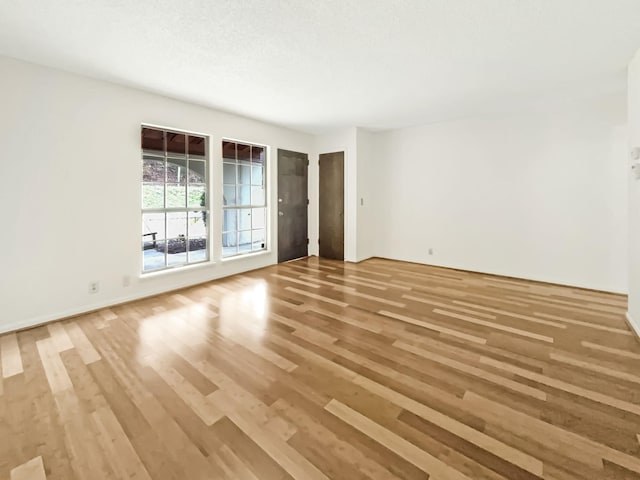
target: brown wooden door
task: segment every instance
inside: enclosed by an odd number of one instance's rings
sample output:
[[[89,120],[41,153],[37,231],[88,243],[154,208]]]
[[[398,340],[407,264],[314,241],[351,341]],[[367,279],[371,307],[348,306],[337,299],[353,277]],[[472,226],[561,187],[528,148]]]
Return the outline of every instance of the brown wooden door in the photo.
[[[308,256],[308,158],[307,154],[278,149],[278,262],[283,262],[302,257]]]
[[[319,253],[321,257],[340,260],[344,260],[344,152],[320,154],[319,159]]]

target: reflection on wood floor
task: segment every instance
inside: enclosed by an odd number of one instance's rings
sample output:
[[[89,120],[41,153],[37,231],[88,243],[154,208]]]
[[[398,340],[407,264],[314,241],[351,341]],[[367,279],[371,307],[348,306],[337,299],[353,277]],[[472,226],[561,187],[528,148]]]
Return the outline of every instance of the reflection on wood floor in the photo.
[[[0,477],[13,480],[126,479],[299,479],[550,479],[640,479],[640,346],[625,324],[626,297],[615,295],[379,259],[352,264],[310,258],[276,266],[25,331],[0,337]]]

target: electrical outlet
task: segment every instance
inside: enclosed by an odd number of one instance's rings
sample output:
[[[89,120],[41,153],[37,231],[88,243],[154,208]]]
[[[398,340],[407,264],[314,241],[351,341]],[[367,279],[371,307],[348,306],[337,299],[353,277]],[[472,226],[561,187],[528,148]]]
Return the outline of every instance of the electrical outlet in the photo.
[[[94,294],[99,292],[100,285],[98,281],[92,281],[94,282],[90,282],[88,287],[88,291],[90,294]]]
[[[428,254],[431,255],[435,254],[434,253],[434,252],[433,248],[429,248],[428,250]]]
[[[123,287],[129,287],[131,282],[131,277],[127,275],[124,275],[122,279],[122,283]]]

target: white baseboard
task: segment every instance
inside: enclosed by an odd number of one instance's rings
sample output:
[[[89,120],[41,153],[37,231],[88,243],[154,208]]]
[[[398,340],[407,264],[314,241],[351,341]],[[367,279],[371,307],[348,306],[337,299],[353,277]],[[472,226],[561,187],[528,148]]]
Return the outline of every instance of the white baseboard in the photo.
[[[115,306],[120,304],[142,299],[151,296],[166,292],[168,289],[159,289],[156,291],[151,291],[102,301],[85,305],[81,307],[58,312],[54,314],[46,315],[24,321],[5,324],[0,324],[0,334],[4,333],[17,331],[35,327],[56,321],[92,312],[98,310]],[[183,288],[183,286],[179,286],[168,291],[176,289]]]
[[[377,255],[371,258],[378,258],[401,261],[418,264],[437,267],[464,271],[486,275],[490,275],[518,279],[563,286],[597,291],[622,295],[628,295],[628,289],[615,287],[604,285],[567,281],[561,278],[545,277],[546,278],[515,272],[503,271],[479,268],[479,267],[433,261],[427,261],[420,259],[415,259],[410,257]]]
[[[640,323],[636,322],[627,311],[625,315],[629,325],[634,332],[640,341]]]
[[[274,251],[267,251],[236,258],[224,260],[216,264],[206,263],[185,267],[175,271],[167,271],[148,274],[140,278],[136,290],[125,295],[116,295],[103,298],[52,313],[11,322],[4,322],[0,317],[0,334],[35,327],[55,321],[88,313],[98,310],[189,287],[196,285],[266,267],[276,263]],[[168,278],[167,276],[177,275],[168,283],[154,284],[160,278]],[[201,273],[196,275],[196,271]]]
[[[174,282],[171,286],[163,286],[152,288],[146,288],[133,294],[129,295],[106,299],[55,313],[17,322],[7,323],[0,323],[0,334],[22,330],[35,327],[56,321],[85,314],[103,309],[169,292],[193,286],[222,278],[220,275],[215,275],[209,278],[188,279]],[[231,276],[237,273],[232,273],[224,276]]]

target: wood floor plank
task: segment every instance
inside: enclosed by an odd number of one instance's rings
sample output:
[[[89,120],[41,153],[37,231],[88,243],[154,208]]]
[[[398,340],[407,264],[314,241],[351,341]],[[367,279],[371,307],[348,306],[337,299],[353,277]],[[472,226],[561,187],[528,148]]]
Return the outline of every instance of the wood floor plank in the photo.
[[[296,480],[329,480],[326,476],[311,463],[285,442],[280,440],[259,425],[248,415],[243,411],[233,407],[233,402],[220,391],[212,393],[211,398],[215,403],[235,425],[254,441],[275,461]]]
[[[80,326],[74,321],[70,321],[64,326],[73,345],[77,350],[86,365],[99,361],[101,357],[87,338]]]
[[[476,445],[536,475],[541,475],[543,466],[541,461],[531,456],[517,450],[441,413],[364,377],[357,377],[353,382],[393,402],[407,410]]]
[[[383,310],[377,312],[382,315],[409,323],[418,326],[437,331],[441,333],[445,334],[475,343],[484,344],[486,343],[486,339],[478,336],[471,335],[449,328],[438,325],[433,323],[415,319],[407,316]]]
[[[575,434],[553,426],[534,418],[527,416],[512,409],[483,398],[469,391],[465,396],[464,401],[468,403],[470,407],[478,409],[488,416],[492,421],[507,427],[522,431],[527,430],[527,434],[531,437],[537,437],[539,442],[546,442],[551,446],[562,449],[568,454],[572,456],[578,455],[581,461],[592,464],[599,468],[603,467],[602,460],[606,459],[640,474],[640,458],[631,456],[597,443]],[[567,451],[568,447],[572,451]]]
[[[605,366],[599,365],[590,361],[585,361],[566,355],[554,353],[550,353],[550,359],[569,365],[582,369],[606,375],[630,382],[636,383],[640,384],[640,376]]]
[[[545,320],[528,315],[524,315],[516,312],[508,311],[502,308],[501,309],[489,307],[468,302],[454,300],[452,303],[456,305],[465,305],[475,310],[479,310],[491,312],[495,314],[523,320],[527,322],[531,322],[562,329],[566,329],[568,327],[563,323]]]
[[[562,316],[554,315],[538,312],[534,312],[534,315],[541,317],[548,318],[561,321],[561,322],[607,332],[627,336],[631,336],[634,334],[628,329],[624,328],[620,328],[610,327],[603,325],[591,322],[583,321],[574,319],[567,316]]]
[[[36,342],[43,368],[44,368],[51,391],[55,394],[74,389],[73,385],[66,369],[60,357],[55,345],[51,339],[37,341]]]
[[[623,349],[613,348],[587,341],[581,341],[581,345],[588,348],[605,352],[623,357],[633,359],[640,360],[640,354],[629,351]]]
[[[550,343],[554,342],[553,338],[545,335],[541,335],[531,332],[508,326],[471,317],[467,315],[464,315],[453,312],[449,312],[441,309],[434,309],[433,312],[442,315],[473,323],[487,327],[504,331],[514,334],[538,340]]]
[[[0,357],[2,369],[2,375],[4,379],[23,372],[23,365],[20,350],[17,339],[17,335],[14,333],[9,333],[0,337]]]
[[[94,422],[97,426],[98,436],[100,443],[107,453],[108,452],[110,461],[119,478],[131,480],[151,480],[150,476],[113,413],[109,408],[103,408],[92,412]]]
[[[349,305],[344,302],[333,299],[327,296],[320,295],[295,288],[291,287],[286,287],[286,290],[297,293],[297,294],[314,299],[320,301],[335,305],[339,307],[345,307]]]
[[[58,322],[47,325],[47,328],[50,334],[51,339],[59,353],[73,348],[75,348],[65,329],[63,323],[56,323]]]
[[[640,405],[628,402],[574,385],[543,375],[488,358],[482,357],[481,363],[505,370],[536,382],[586,398],[596,402],[626,411],[634,414],[640,416]]]
[[[548,397],[544,391],[535,388],[483,370],[466,364],[462,362],[421,349],[403,342],[396,341],[393,345],[397,347],[423,357],[451,367],[458,370],[462,371],[509,389],[544,401]]]
[[[394,475],[382,465],[366,454],[370,452],[364,452],[348,441],[341,438],[321,419],[317,418],[317,412],[309,412],[304,405],[296,406],[299,402],[294,401],[290,402],[280,399],[274,405],[278,412],[297,425],[299,432],[293,440],[289,442],[293,446],[300,451],[315,455],[319,451],[325,451],[324,462],[330,465],[332,469],[338,468],[343,475],[348,471],[349,476],[355,478],[374,478],[382,480],[397,480],[398,477]],[[326,459],[326,456],[340,459],[340,462],[332,462]]]
[[[39,456],[21,465],[14,468],[11,472],[11,480],[46,480],[46,478],[42,456]]]
[[[192,385],[185,380],[176,370],[169,366],[165,365],[160,361],[153,361],[149,360],[148,362],[159,375],[193,411],[208,426],[212,425],[223,417],[223,414],[200,392]]]
[[[435,480],[472,480],[455,469],[392,432],[377,424],[365,416],[336,400],[331,400],[325,407],[325,409],[356,429],[376,440],[392,451],[421,469]]]

